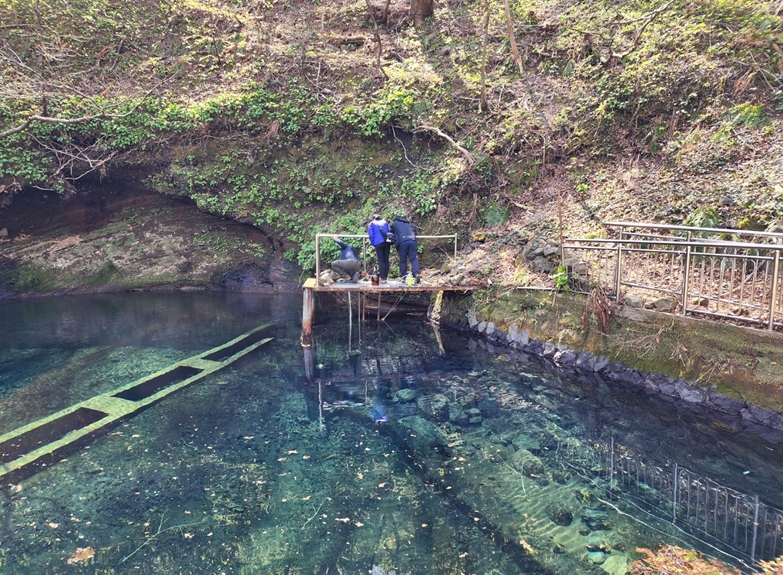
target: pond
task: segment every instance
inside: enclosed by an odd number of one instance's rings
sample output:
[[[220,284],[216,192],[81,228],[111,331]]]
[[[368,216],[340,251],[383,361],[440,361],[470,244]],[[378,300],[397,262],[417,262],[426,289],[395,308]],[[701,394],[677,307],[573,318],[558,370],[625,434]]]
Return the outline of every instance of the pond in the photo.
[[[0,304],[0,435],[79,402],[110,391],[224,343],[270,320],[274,341],[107,429],[50,465],[18,476],[1,478],[0,573],[298,574],[621,574],[646,549],[662,541],[695,549],[751,572],[753,560],[783,553],[781,434],[722,416],[681,411],[676,405],[607,384],[594,374],[569,373],[546,361],[430,325],[420,316],[404,316],[360,324],[344,310],[317,309],[313,348],[300,347],[301,297],[195,293],[68,297]]]

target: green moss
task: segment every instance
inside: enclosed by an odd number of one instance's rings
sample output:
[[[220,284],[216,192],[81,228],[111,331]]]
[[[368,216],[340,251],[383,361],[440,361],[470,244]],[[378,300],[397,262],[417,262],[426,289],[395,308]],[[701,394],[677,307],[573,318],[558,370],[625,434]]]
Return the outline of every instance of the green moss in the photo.
[[[24,264],[20,264],[0,272],[0,284],[5,284],[13,291],[18,293],[31,292],[45,292],[53,290],[57,284],[56,274],[53,270],[38,265]]]

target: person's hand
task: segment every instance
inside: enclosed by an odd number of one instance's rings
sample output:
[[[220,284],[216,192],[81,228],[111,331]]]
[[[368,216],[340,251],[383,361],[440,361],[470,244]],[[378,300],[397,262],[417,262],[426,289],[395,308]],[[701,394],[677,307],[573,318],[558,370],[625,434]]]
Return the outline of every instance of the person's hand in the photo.
[[[333,235],[332,238],[333,240],[337,240],[338,239],[338,235]]]

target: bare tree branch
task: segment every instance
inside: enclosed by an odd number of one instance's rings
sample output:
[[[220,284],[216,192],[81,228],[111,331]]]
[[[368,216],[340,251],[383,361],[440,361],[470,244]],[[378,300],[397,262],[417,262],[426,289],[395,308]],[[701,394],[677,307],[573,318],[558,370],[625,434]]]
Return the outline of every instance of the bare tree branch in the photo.
[[[667,10],[674,0],[670,0],[660,7],[647,14],[644,22],[637,32],[632,45],[626,51],[619,53],[612,51],[611,56],[617,59],[623,59],[636,49],[640,43],[641,37],[646,27],[650,24],[662,13]]]
[[[454,148],[464,155],[469,165],[473,165],[475,163],[475,159],[471,153],[468,150],[461,146],[447,134],[435,126],[431,126],[426,124],[423,124],[413,129],[413,133],[419,133],[427,131],[434,133],[446,140]]]

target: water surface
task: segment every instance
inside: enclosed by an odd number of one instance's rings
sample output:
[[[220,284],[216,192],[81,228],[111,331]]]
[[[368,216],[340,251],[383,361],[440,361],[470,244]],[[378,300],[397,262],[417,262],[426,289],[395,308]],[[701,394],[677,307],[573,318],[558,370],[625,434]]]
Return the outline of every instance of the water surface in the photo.
[[[755,547],[742,513],[756,498],[769,526],[781,501],[780,435],[732,420],[679,411],[671,404],[612,386],[596,377],[566,373],[543,361],[427,325],[419,316],[358,325],[354,314],[350,332],[347,314],[318,311],[314,347],[305,351],[299,344],[301,297],[216,294],[130,294],[0,304],[0,434],[223,343],[267,321],[276,320],[273,341],[224,370],[166,398],[44,470],[3,488],[0,527],[0,572],[11,574],[70,573],[401,574],[621,573],[638,556],[634,550],[663,541],[693,547],[742,567],[753,555],[783,552],[775,530],[757,530]]]

